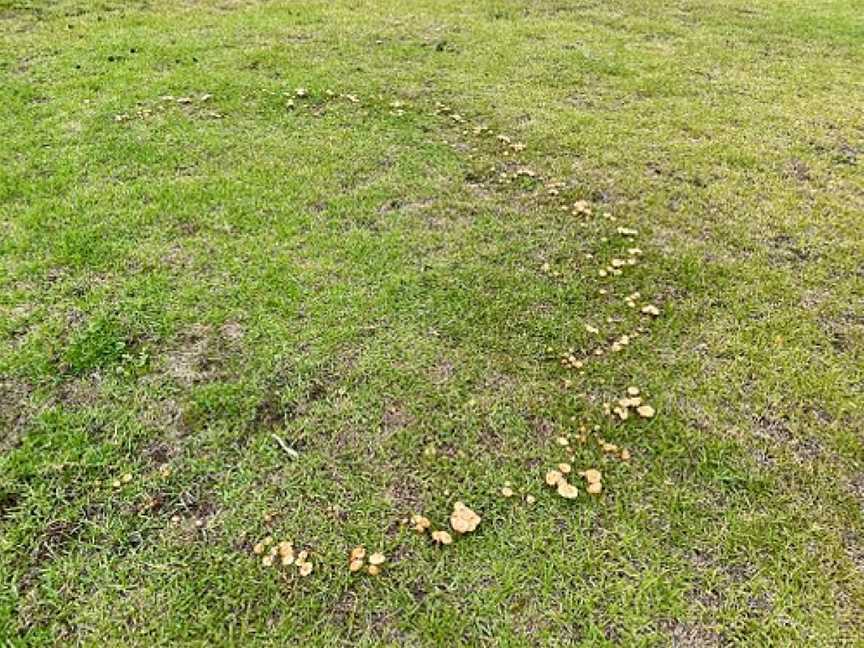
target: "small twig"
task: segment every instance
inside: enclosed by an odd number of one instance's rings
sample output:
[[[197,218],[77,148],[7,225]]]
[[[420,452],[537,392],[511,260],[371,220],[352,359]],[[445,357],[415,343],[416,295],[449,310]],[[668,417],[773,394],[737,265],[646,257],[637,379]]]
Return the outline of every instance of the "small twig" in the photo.
[[[299,453],[295,450],[286,444],[279,436],[275,434],[271,434],[272,437],[277,443],[284,452],[293,460],[299,459]]]

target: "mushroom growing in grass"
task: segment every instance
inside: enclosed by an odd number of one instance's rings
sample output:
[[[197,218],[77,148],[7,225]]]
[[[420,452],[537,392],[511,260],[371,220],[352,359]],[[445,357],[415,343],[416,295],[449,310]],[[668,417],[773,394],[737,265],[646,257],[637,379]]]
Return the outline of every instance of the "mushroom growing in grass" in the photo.
[[[418,514],[412,515],[411,522],[416,532],[423,534],[431,525],[430,520],[424,516]]]
[[[479,524],[481,520],[480,516],[466,506],[460,500],[454,503],[454,509],[451,515],[450,520],[451,527],[460,534],[466,534],[474,531]]]
[[[655,411],[653,407],[649,405],[645,404],[637,408],[637,413],[643,418],[651,418],[655,415]]]
[[[555,486],[563,479],[563,475],[557,470],[551,470],[546,473],[545,477],[545,481],[547,485],[551,486]]]
[[[599,494],[602,490],[602,482],[596,482],[590,483],[587,487],[587,492],[590,494]]]
[[[602,474],[599,470],[593,469],[588,469],[579,473],[588,482],[587,491],[590,494],[599,494],[602,490]]]
[[[578,496],[579,492],[578,488],[569,483],[563,478],[557,483],[557,491],[559,495],[563,498],[568,499],[574,499]]]
[[[366,550],[364,546],[357,546],[351,550],[349,557],[349,571],[353,573],[359,571],[364,565],[364,559],[366,555]]]
[[[447,531],[443,530],[440,530],[432,532],[431,536],[434,542],[440,545],[448,545],[452,544],[453,540],[451,535]]]
[[[580,475],[585,478],[588,483],[593,483],[602,481],[602,474],[599,470],[593,469],[588,469],[581,472]]]

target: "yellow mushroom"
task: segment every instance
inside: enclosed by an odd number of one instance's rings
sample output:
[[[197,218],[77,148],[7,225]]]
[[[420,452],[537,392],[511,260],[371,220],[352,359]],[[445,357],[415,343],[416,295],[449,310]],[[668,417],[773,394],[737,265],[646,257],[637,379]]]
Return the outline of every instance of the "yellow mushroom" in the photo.
[[[447,545],[452,544],[453,540],[451,535],[446,531],[442,530],[432,532],[431,536],[434,541],[439,544],[443,545]]]
[[[646,418],[651,418],[655,415],[655,411],[653,407],[647,404],[641,406],[637,408],[637,412],[641,417]]]
[[[594,483],[598,483],[602,481],[602,474],[599,470],[593,469],[589,469],[580,473],[586,480],[590,484]]]
[[[579,493],[579,489],[563,479],[558,482],[557,487],[557,491],[560,496],[566,499],[573,499],[577,497]]]
[[[457,501],[454,505],[454,510],[450,518],[450,523],[452,528],[459,533],[468,533],[475,530],[481,520],[480,516],[461,502]]]
[[[551,486],[555,486],[563,479],[563,475],[559,471],[555,470],[551,470],[545,474],[545,481],[547,485]]]

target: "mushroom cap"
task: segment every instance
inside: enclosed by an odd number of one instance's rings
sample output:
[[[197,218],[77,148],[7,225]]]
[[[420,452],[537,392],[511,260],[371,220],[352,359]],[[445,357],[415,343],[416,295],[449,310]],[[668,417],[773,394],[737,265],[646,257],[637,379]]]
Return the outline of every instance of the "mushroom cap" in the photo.
[[[422,533],[431,526],[430,520],[424,516],[417,514],[411,516],[411,522],[414,526],[415,530]]]
[[[551,470],[546,473],[545,477],[545,481],[547,485],[551,486],[555,486],[563,479],[563,475],[557,470]]]
[[[283,558],[290,556],[293,556],[293,547],[291,543],[287,541],[280,541],[277,546],[279,555]]]
[[[641,417],[646,418],[650,418],[655,415],[655,411],[653,407],[647,404],[641,406],[637,408],[637,412]]]
[[[582,476],[586,479],[589,484],[598,483],[602,481],[602,474],[599,470],[593,469],[589,469],[582,472]]]
[[[432,538],[435,542],[439,544],[446,545],[452,544],[453,540],[451,535],[447,531],[443,530],[438,530],[431,533]]]
[[[575,499],[579,493],[579,489],[563,479],[557,483],[557,491],[560,496],[566,499]]]
[[[460,533],[467,533],[475,530],[481,520],[480,516],[461,502],[454,503],[454,510],[450,518],[451,527],[456,531]]]

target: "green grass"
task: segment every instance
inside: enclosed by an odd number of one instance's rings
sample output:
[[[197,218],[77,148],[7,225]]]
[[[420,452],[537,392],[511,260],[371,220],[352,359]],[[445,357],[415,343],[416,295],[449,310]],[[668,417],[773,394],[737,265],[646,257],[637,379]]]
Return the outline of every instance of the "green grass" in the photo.
[[[336,2],[0,0],[0,643],[28,645],[864,645],[864,82],[864,17],[856,0],[601,1],[445,0]],[[569,456],[554,440],[584,425],[633,453],[629,463],[603,456],[594,442],[573,447],[573,466],[604,471],[604,494],[566,502],[541,484],[544,472]],[[484,518],[477,531],[440,550],[402,522],[417,511],[444,525],[454,500],[464,500]],[[251,546],[268,534],[311,550],[314,574],[262,567]],[[652,420],[614,421],[602,409],[637,384],[658,412]],[[390,560],[378,578],[348,574],[347,553],[358,544],[385,551]],[[645,252],[638,265],[605,280],[597,271],[636,244]],[[623,302],[635,290],[662,310],[651,322]],[[590,354],[639,325],[646,331],[619,353]],[[561,368],[558,354],[571,347],[589,359],[582,374]],[[480,124],[527,146],[518,154],[473,129]],[[498,494],[505,482],[538,498],[533,507]],[[561,210],[578,199],[591,203],[589,219]],[[498,182],[521,164],[539,175]],[[619,225],[639,229],[635,243],[615,233]],[[273,434],[299,452],[292,461]]]

